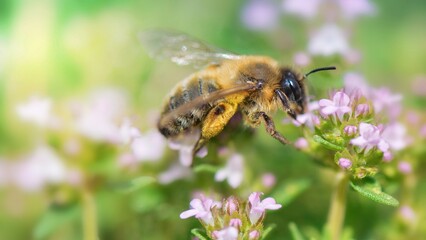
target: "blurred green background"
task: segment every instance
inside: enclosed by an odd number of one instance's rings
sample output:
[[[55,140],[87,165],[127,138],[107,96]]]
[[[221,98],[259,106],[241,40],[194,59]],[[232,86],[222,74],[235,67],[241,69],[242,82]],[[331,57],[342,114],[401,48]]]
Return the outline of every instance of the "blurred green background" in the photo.
[[[70,99],[85,99],[93,90],[105,88],[123,89],[129,103],[124,111],[141,131],[152,129],[164,97],[175,83],[194,71],[191,67],[180,67],[168,62],[156,62],[148,57],[138,40],[138,33],[146,29],[172,29],[187,33],[221,48],[242,54],[268,55],[287,65],[294,66],[293,54],[305,50],[309,39],[309,31],[318,28],[328,20],[304,20],[292,15],[280,13],[276,27],[265,31],[249,29],[241,20],[241,14],[248,1],[144,0],[90,0],[78,1],[68,0],[12,1],[2,0],[0,4],[0,160],[8,162],[17,161],[41,142],[60,150],[66,137],[77,135],[63,125],[53,132],[18,120],[15,107],[32,96],[48,96],[52,101],[56,112],[71,117],[65,113]],[[122,147],[79,139],[83,142],[83,153],[66,162],[83,170],[85,176],[97,175],[95,197],[100,239],[190,239],[189,230],[199,225],[196,220],[180,220],[179,213],[187,209],[193,190],[204,190],[246,196],[247,192],[256,190],[255,179],[249,183],[254,187],[239,191],[231,189],[224,183],[214,183],[212,174],[198,174],[195,180],[181,180],[168,185],[155,185],[127,194],[112,191],[109,184],[128,180],[141,175],[153,176],[171,164],[170,160],[141,165],[131,170],[118,170],[113,163]],[[373,1],[377,11],[374,15],[341,24],[350,30],[350,45],[361,52],[362,60],[357,64],[346,64],[337,57],[325,58],[313,58],[310,64],[299,68],[305,72],[315,67],[332,64],[338,67],[338,72],[312,77],[312,87],[320,89],[318,94],[324,94],[323,90],[341,87],[343,74],[350,71],[361,71],[371,85],[385,85],[403,94],[405,105],[423,112],[425,99],[412,94],[412,81],[426,75],[426,1]],[[278,225],[268,239],[289,239],[288,222],[295,222],[311,232],[320,230],[326,218],[332,182],[331,172],[316,165],[306,156],[281,145],[261,131],[253,139],[236,145],[245,158],[253,180],[264,172],[274,172],[279,185],[286,182],[308,180],[312,184],[302,195],[276,213],[269,214],[266,222]],[[82,239],[80,189],[68,186],[49,186],[38,192],[27,192],[3,183],[0,187],[0,239]],[[351,193],[345,225],[352,227],[356,239],[382,239],[389,236],[383,231],[400,231],[389,221],[395,214],[395,209],[371,202]],[[92,156],[96,161],[75,162]],[[424,188],[415,199],[424,199]],[[163,159],[171,159],[174,155],[169,151]],[[281,1],[273,2],[281,7]]]

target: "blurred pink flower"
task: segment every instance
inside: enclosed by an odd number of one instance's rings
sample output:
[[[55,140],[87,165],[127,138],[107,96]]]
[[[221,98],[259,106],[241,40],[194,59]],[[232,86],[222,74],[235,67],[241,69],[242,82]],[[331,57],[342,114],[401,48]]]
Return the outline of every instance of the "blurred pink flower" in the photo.
[[[406,205],[403,205],[399,208],[399,212],[402,218],[406,221],[412,223],[416,221],[417,217],[415,212],[410,206]]]
[[[96,141],[103,141],[117,143],[121,141],[120,128],[118,123],[118,119],[122,119],[127,103],[127,99],[125,94],[123,91],[116,89],[102,89],[94,92],[90,95],[88,101],[83,103],[79,102],[75,102],[72,106],[76,117],[75,122],[76,126],[75,127],[77,132],[90,139]]]
[[[360,51],[353,49],[349,49],[344,55],[344,57],[347,63],[351,64],[355,64],[359,63],[362,59],[362,55]]]
[[[356,117],[361,116],[363,116],[369,113],[370,111],[370,106],[368,104],[364,104],[364,103],[362,104],[358,104],[356,107],[355,111],[355,115]]]
[[[238,154],[233,154],[228,160],[228,161],[225,167],[217,171],[215,175],[215,180],[218,181],[222,181],[226,179],[227,179],[228,184],[233,188],[237,188],[241,183],[243,179],[244,164],[243,163],[244,161],[242,155]]]
[[[349,113],[351,112],[350,101],[350,99],[348,95],[343,92],[336,92],[334,95],[332,100],[326,99],[322,99],[319,101],[320,111],[321,114],[326,116],[330,115],[334,115],[335,114],[341,121],[343,118],[344,114]]]
[[[279,15],[279,8],[275,5],[274,1],[266,0],[250,0],[244,8],[242,12],[241,19],[244,25],[248,28],[254,30],[268,30],[272,29],[277,26]]]
[[[190,132],[185,133],[178,136],[172,139],[169,139],[169,146],[171,149],[178,150],[179,152],[179,159],[180,163],[184,166],[189,166],[192,164],[193,156],[193,152],[195,145],[198,141],[200,137],[200,129],[198,128],[194,129]]]
[[[192,176],[192,172],[190,168],[186,166],[184,166],[178,163],[174,163],[176,164],[171,165],[168,169],[158,175],[158,179],[159,183],[164,184],[168,184],[178,180],[188,178]]]
[[[383,161],[386,162],[390,162],[393,158],[393,154],[389,151],[387,151],[383,153]]]
[[[406,134],[406,128],[403,124],[396,122],[395,122],[385,126],[382,132],[382,138],[387,142],[388,142],[391,149],[397,151],[404,149],[407,145],[409,145],[410,141],[407,135]]]
[[[214,240],[237,240],[238,238],[238,233],[239,233],[237,228],[230,226],[232,227],[227,227],[221,230],[217,231],[213,231],[212,236]]]
[[[401,110],[401,105],[402,95],[393,93],[387,88],[383,87],[378,89],[373,89],[371,92],[371,99],[373,103],[374,107],[374,111],[378,113],[384,111],[386,111],[392,119],[399,117]]]
[[[407,124],[412,125],[417,125],[420,121],[420,117],[418,113],[412,110],[408,110],[406,116]]]
[[[307,140],[306,139],[306,138],[301,137],[299,138],[295,141],[294,146],[299,149],[305,149],[309,147],[309,144]]]
[[[347,73],[344,77],[345,92],[347,92],[352,98],[356,99],[362,96],[369,98],[372,102],[374,107],[374,112],[379,113],[385,111],[392,120],[396,118],[400,115],[402,107],[401,106],[402,95],[398,94],[392,93],[389,88],[384,87],[380,88],[371,88],[366,82],[364,78],[361,74],[355,73]],[[358,116],[360,109],[357,108]],[[364,113],[370,110],[365,109]]]
[[[155,161],[160,159],[163,155],[166,145],[166,141],[164,137],[156,130],[150,130],[145,133],[142,133],[139,137],[135,137],[131,143],[132,154],[133,153],[137,161],[143,162],[148,161]]]
[[[357,98],[361,95],[367,97],[369,96],[370,91],[370,87],[367,83],[365,79],[360,73],[354,72],[348,72],[343,76],[344,84],[344,90],[348,95],[352,97]]]
[[[23,121],[28,122],[44,127],[48,126],[53,120],[51,113],[52,103],[50,99],[41,97],[31,97],[27,102],[19,104],[16,108],[16,112],[19,118]]]
[[[192,200],[191,199],[190,205],[191,209],[188,210],[181,213],[180,216],[181,219],[185,219],[194,216],[202,221],[206,224],[209,225],[213,225],[214,221],[213,216],[211,212],[211,209],[215,207],[221,207],[217,205],[216,206],[215,201],[212,200],[212,199],[202,196],[200,198],[196,198]]]
[[[295,126],[299,126],[304,125],[311,129],[313,129],[315,125],[319,124],[320,121],[317,115],[312,112],[319,109],[319,105],[318,101],[308,102],[308,108],[306,112],[307,113],[297,115],[296,120],[294,120],[292,121]]]
[[[398,169],[401,173],[406,174],[410,174],[412,171],[412,167],[411,163],[410,163],[406,161],[400,161],[398,164]]]
[[[343,55],[350,51],[349,43],[345,34],[341,28],[334,24],[327,24],[314,33],[310,39],[308,45],[308,52],[313,55],[318,55],[329,56],[337,54]]]
[[[303,52],[298,52],[293,56],[293,60],[296,65],[302,66],[306,66],[310,64],[311,60],[310,56],[307,53]]]
[[[263,186],[265,186],[267,188],[273,188],[271,187],[275,186],[276,182],[276,178],[274,174],[272,173],[266,173],[262,175],[262,182]]]
[[[376,10],[374,6],[370,1],[366,0],[338,0],[338,4],[342,12],[342,16],[348,19],[353,19],[359,16],[366,15],[370,15],[374,14]]]
[[[377,147],[383,152],[387,152],[389,148],[389,144],[382,138],[379,128],[373,125],[366,123],[360,123],[359,128],[359,132],[360,136],[351,140],[350,143],[354,145],[358,146],[363,149],[367,152],[372,149],[372,148]]]
[[[255,225],[258,221],[258,220],[262,218],[264,214],[267,209],[271,210],[275,210],[281,208],[282,206],[281,204],[277,204],[275,200],[273,198],[269,197],[261,201],[260,200],[260,195],[264,194],[263,193],[257,192],[253,192],[249,197],[249,218],[251,223]]]
[[[411,88],[414,94],[418,95],[419,96],[425,97],[426,95],[426,76],[418,76],[413,80],[411,84]]]
[[[31,191],[36,191],[41,189],[44,185],[52,183],[58,183],[62,182],[66,179],[67,175],[67,170],[63,162],[55,152],[50,148],[46,146],[40,146],[35,149],[33,153],[32,153],[22,161],[17,163],[10,172],[10,176],[17,185],[24,190]]]
[[[319,6],[322,1],[323,0],[284,0],[283,3],[283,8],[284,12],[285,12],[293,14],[298,15],[305,18],[311,18],[317,15],[318,13]]]
[[[134,127],[130,121],[131,120],[125,119],[119,128],[118,132],[119,134],[118,138],[121,143],[123,144],[127,144],[132,140],[135,138],[139,137],[141,135],[138,129]]]

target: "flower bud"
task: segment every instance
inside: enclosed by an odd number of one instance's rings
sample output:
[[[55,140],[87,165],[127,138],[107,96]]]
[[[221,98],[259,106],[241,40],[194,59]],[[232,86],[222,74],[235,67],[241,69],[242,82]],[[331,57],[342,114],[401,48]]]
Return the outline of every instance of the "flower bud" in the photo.
[[[230,220],[229,225],[230,226],[235,228],[240,229],[240,228],[242,225],[242,221],[238,218],[234,218]]]
[[[320,125],[321,121],[319,117],[314,115],[313,117],[312,115],[312,121],[313,125],[318,126]]]
[[[357,131],[357,127],[352,125],[347,125],[349,126],[345,126],[344,129],[344,133],[348,136],[353,136],[355,135]]]
[[[340,158],[338,162],[339,166],[343,169],[347,169],[351,167],[352,165],[352,161],[348,159],[344,158]]]
[[[237,229],[233,227],[228,227],[218,231],[213,231],[212,234],[212,238],[215,239],[237,239],[238,237],[238,229]]]
[[[228,215],[232,215],[233,212],[238,212],[239,210],[239,203],[237,199],[234,197],[232,196],[228,198],[225,203],[225,208]]]
[[[259,239],[260,236],[259,231],[255,230],[254,230],[250,232],[249,235],[249,239],[251,240],[255,240]]]
[[[370,109],[369,105],[367,104],[359,104],[356,108],[355,114],[358,118],[358,116],[363,116],[369,113]]]

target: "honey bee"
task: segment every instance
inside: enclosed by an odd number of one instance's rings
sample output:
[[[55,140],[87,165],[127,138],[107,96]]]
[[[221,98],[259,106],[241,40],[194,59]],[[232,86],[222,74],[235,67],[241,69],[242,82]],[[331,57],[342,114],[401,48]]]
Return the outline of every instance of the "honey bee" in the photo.
[[[203,68],[177,84],[166,99],[158,124],[158,129],[165,138],[172,139],[196,129],[200,132],[193,148],[193,155],[210,139],[221,132],[236,112],[240,112],[245,123],[251,127],[258,127],[263,121],[267,133],[283,144],[290,144],[288,140],[276,130],[274,122],[269,115],[277,110],[281,109],[294,119],[305,112],[307,104],[307,93],[305,82],[306,77],[315,72],[326,70],[334,70],[336,67],[324,67],[315,69],[305,74],[300,73],[288,67],[281,67],[277,61],[265,56],[247,56],[233,54],[210,46],[185,34],[156,30],[141,33],[141,40],[150,55],[158,59],[169,59],[179,65],[191,65],[197,68]]]

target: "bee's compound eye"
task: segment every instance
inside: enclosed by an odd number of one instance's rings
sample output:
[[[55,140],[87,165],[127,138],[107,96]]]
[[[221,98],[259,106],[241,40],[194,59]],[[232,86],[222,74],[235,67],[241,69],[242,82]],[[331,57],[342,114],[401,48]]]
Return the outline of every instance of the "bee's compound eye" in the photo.
[[[298,102],[301,100],[302,96],[302,90],[295,76],[292,72],[288,71],[284,72],[283,73],[283,74],[281,82],[281,88],[284,93],[285,93],[289,100]]]

